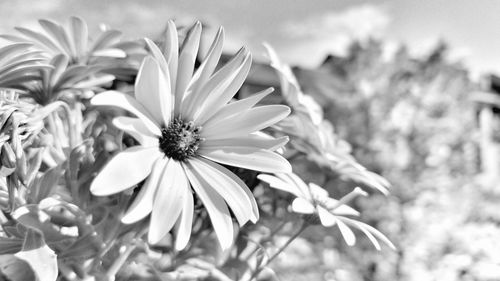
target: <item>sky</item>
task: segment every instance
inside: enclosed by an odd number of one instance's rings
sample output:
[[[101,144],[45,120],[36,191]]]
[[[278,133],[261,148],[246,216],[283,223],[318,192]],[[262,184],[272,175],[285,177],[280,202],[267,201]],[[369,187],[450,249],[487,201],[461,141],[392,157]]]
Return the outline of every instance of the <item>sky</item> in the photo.
[[[314,67],[318,65],[328,53],[342,54],[347,44],[353,39],[363,39],[370,36],[381,38],[388,42],[388,46],[396,46],[400,43],[408,44],[411,50],[418,54],[427,50],[441,38],[451,44],[453,59],[461,59],[475,71],[500,73],[500,1],[496,0],[331,0],[148,0],[141,1],[129,0],[40,0],[36,1],[10,0],[0,2],[0,33],[13,32],[13,26],[35,27],[37,18],[47,18],[63,22],[69,15],[78,15],[87,20],[95,30],[100,22],[122,30],[127,37],[134,38],[147,36],[153,37],[161,32],[167,19],[174,18],[181,19],[187,22],[197,19],[204,21],[215,27],[223,25],[226,32],[226,46],[228,50],[235,50],[242,45],[249,47],[255,55],[256,59],[261,59],[264,52],[261,42],[268,42],[275,48],[285,61],[295,65]]]

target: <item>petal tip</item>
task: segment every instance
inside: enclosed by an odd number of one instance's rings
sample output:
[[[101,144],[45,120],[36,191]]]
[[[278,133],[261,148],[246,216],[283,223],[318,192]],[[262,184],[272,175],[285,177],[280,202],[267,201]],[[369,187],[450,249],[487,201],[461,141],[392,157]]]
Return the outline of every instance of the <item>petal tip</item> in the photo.
[[[92,195],[101,197],[102,196],[106,196],[114,194],[115,193],[111,193],[108,191],[106,191],[106,188],[102,188],[102,187],[96,184],[92,184],[90,188],[90,193],[91,191]]]
[[[159,237],[158,233],[155,233],[155,231],[151,231],[151,227],[148,233],[148,243],[154,245],[159,243],[163,237]]]
[[[121,219],[120,221],[124,224],[132,224],[137,222],[143,219],[143,217],[137,217],[136,215],[135,217],[133,213],[126,213]]]

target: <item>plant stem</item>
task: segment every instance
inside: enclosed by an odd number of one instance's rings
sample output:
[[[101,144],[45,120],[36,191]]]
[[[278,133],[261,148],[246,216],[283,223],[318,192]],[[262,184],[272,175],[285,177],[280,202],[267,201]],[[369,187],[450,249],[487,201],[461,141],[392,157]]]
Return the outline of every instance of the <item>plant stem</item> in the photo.
[[[56,125],[54,114],[55,113],[51,113],[47,118],[48,121],[50,134],[52,135],[54,143],[54,147],[56,148],[58,153],[62,152],[62,146],[60,142],[60,135]]]
[[[135,249],[136,248],[136,244],[134,243],[130,245],[129,245],[114,262],[107,271],[106,274],[108,280],[113,281],[115,280],[115,276],[126,261],[130,255]]]
[[[76,132],[75,131],[76,127],[74,126],[77,126],[73,124],[73,115],[71,109],[68,104],[63,102],[61,105],[67,117],[68,135],[69,141],[68,139],[70,151],[75,147],[75,136]]]
[[[272,230],[270,234],[261,241],[259,243],[253,242],[257,245],[256,246],[244,259],[248,259],[253,255],[260,249],[259,246],[260,245],[261,245],[263,241],[264,243],[270,241],[274,235],[278,233],[284,226],[287,222],[286,221],[282,221],[276,228]]]
[[[305,221],[304,220],[301,226],[296,233],[295,233],[289,238],[285,244],[284,244],[270,257],[269,258],[264,265],[260,266],[259,265],[247,281],[251,281],[258,276],[259,273],[267,266],[278,256],[290,245],[290,243],[294,241],[309,225],[310,224]]]

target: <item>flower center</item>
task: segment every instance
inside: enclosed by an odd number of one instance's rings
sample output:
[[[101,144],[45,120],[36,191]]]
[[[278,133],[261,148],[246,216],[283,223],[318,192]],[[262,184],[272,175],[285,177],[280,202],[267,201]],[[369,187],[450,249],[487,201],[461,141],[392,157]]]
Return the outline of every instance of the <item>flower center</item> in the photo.
[[[319,196],[312,194],[311,193],[313,204],[316,206],[320,206],[324,208],[328,209],[327,204],[327,198],[321,197],[323,196]]]
[[[201,127],[195,127],[193,121],[187,122],[187,123],[180,119],[176,118],[175,117],[167,127],[161,129],[162,136],[159,139],[159,147],[165,154],[168,157],[178,161],[184,161],[190,157],[194,156],[199,147],[200,142],[204,140],[200,136]]]

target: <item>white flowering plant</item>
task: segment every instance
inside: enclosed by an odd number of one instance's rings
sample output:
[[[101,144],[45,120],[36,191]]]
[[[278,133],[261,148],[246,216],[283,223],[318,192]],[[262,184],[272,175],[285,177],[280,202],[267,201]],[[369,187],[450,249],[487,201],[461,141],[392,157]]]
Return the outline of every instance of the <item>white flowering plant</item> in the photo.
[[[17,34],[0,36],[7,42],[0,50],[0,274],[10,280],[265,280],[274,279],[271,263],[298,237],[307,229],[335,227],[350,247],[356,243],[355,228],[379,250],[382,242],[392,249],[394,244],[376,229],[356,219],[359,214],[352,206],[357,196],[367,196],[372,192],[387,194],[389,183],[382,177],[364,168],[352,155],[348,144],[335,134],[332,124],[324,118],[322,108],[313,98],[302,91],[289,66],[281,62],[271,47],[267,45],[270,69],[280,80],[279,90],[264,86],[254,91],[247,78],[252,71],[252,55],[244,47],[223,62],[224,30],[220,28],[206,53],[199,51],[203,25],[198,22],[189,28],[180,29],[170,20],[160,40],[122,41],[119,31],[104,28],[97,36],[89,35],[87,24],[81,18],[71,17],[66,25],[40,19],[40,30],[17,27]],[[350,186],[351,191],[336,195],[339,191],[321,187],[323,174],[334,175]],[[305,180],[307,169],[313,170],[317,178]],[[284,243],[279,243],[277,237],[288,237]]]

